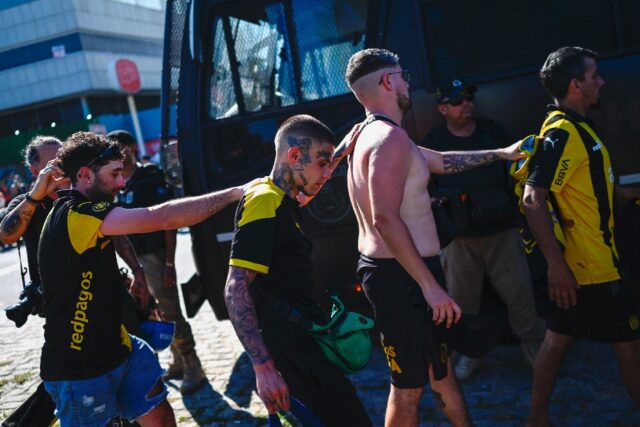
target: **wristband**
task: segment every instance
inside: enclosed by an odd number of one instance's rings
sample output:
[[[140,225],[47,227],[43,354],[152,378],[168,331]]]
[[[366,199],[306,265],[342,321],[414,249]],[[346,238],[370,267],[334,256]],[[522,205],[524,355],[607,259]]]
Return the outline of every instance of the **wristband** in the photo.
[[[44,200],[37,200],[31,197],[29,193],[27,192],[25,195],[26,200],[30,203],[36,205],[40,204]]]

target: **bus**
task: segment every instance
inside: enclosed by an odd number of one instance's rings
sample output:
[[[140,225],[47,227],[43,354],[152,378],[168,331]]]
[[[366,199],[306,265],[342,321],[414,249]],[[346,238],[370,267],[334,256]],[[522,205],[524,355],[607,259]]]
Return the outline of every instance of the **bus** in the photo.
[[[351,94],[343,77],[349,57],[361,48],[382,47],[398,53],[403,68],[411,69],[412,108],[401,123],[415,141],[420,141],[430,129],[443,123],[435,108],[435,90],[440,82],[458,78],[478,86],[475,111],[504,125],[516,137],[538,132],[550,99],[539,82],[538,71],[549,52],[567,44],[588,47],[601,53],[600,68],[606,82],[601,108],[593,115],[610,150],[619,185],[640,184],[640,68],[640,2],[631,0],[349,0],[167,0],[161,107],[162,115],[162,157],[169,181],[180,195],[197,195],[239,184],[269,173],[273,160],[273,138],[278,127],[286,118],[299,113],[311,114],[327,124],[340,139],[365,113]],[[346,166],[342,163],[320,193],[303,212],[314,247],[314,278],[319,299],[326,301],[322,288],[339,294],[349,303],[360,304],[365,300],[355,274],[357,226],[346,191]],[[190,229],[194,259],[201,289],[219,319],[227,318],[223,295],[227,272],[235,205]],[[627,273],[634,278],[640,277],[640,251],[635,239],[640,236],[638,205],[628,205],[619,210],[618,229]]]

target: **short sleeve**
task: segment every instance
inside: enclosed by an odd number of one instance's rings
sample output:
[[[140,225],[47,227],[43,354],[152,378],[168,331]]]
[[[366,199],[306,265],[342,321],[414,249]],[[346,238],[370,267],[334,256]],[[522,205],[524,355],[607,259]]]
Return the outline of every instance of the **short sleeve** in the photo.
[[[24,194],[20,194],[11,199],[11,200],[6,208],[6,214],[7,214],[14,210],[22,201],[26,199],[26,195]]]
[[[560,128],[553,128],[545,133],[538,149],[531,159],[529,169],[529,174],[526,183],[532,186],[546,189],[555,192],[560,192],[573,173],[577,170],[580,164],[579,156],[574,153],[576,144],[569,144],[570,135],[567,130]]]
[[[229,265],[246,268],[264,274],[268,274],[275,246],[277,229],[277,211],[282,201],[282,195],[270,191],[262,192],[256,191],[245,194],[238,207],[236,214],[236,225],[233,238]]]
[[[107,215],[117,205],[107,202],[102,201],[97,203],[85,202],[73,207],[68,211],[67,222],[67,227],[70,241],[75,251],[80,254],[84,253],[85,251],[94,247],[99,239],[104,237],[100,232],[100,228],[104,219]]]

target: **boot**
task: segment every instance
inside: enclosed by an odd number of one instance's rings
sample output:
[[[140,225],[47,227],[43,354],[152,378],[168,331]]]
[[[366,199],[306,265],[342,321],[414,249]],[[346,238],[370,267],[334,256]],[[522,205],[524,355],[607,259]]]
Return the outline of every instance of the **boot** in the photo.
[[[181,355],[173,344],[171,344],[170,349],[173,356],[173,360],[165,371],[162,376],[163,380],[182,379],[184,372],[184,366],[183,359]]]
[[[199,359],[194,349],[192,351],[182,356],[184,365],[184,373],[182,382],[180,389],[181,394],[186,395],[195,392],[206,380],[206,376],[203,370]]]

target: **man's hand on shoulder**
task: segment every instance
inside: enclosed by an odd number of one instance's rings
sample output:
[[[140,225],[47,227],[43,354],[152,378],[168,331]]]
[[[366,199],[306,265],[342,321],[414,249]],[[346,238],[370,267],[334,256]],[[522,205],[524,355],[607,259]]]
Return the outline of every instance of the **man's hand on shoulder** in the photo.
[[[500,158],[504,160],[512,160],[510,161],[518,160],[523,158],[527,155],[520,150],[520,146],[522,141],[518,141],[507,147],[500,149],[496,150]]]
[[[256,377],[257,392],[270,414],[280,411],[288,411],[290,407],[289,389],[281,375],[276,369],[272,359],[259,365],[254,365],[254,369]]]

